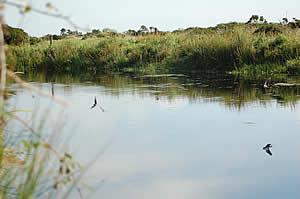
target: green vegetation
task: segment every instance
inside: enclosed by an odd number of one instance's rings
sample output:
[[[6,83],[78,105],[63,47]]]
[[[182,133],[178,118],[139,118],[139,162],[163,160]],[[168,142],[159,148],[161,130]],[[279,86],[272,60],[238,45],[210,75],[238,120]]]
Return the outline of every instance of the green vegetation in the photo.
[[[144,24],[138,31],[130,30],[122,34],[110,29],[99,30],[95,29],[84,35],[76,31],[67,30],[63,28],[60,30],[61,34],[51,47],[46,41],[32,45],[26,44],[19,46],[9,46],[7,52],[8,66],[12,69],[25,72],[36,71],[79,74],[78,73],[88,72],[95,74],[99,72],[132,71],[172,72],[177,71],[183,72],[198,71],[213,71],[224,72],[233,71],[237,73],[285,73],[294,74],[299,72],[293,60],[299,60],[300,44],[300,30],[297,25],[299,20],[288,23],[286,18],[281,24],[268,24],[264,17],[253,15],[246,24],[236,22],[225,24],[220,24],[215,27],[207,28],[189,28],[172,32],[162,32],[154,27],[147,28]],[[290,24],[296,24],[295,28]]]
[[[293,74],[300,74],[300,57],[299,57],[296,59],[288,60],[287,63],[287,69],[288,73]]]
[[[3,32],[4,36],[5,43],[11,45],[19,45],[25,43],[27,43],[30,39],[29,35],[28,34],[24,32],[24,30],[17,28],[13,28],[7,25],[2,25]]]
[[[76,162],[70,153],[59,151],[57,145],[64,142],[61,137],[60,140],[56,134],[61,128],[55,125],[50,125],[51,127],[45,127],[51,123],[49,120],[49,113],[52,113],[50,106],[44,114],[37,114],[36,110],[1,110],[0,113],[0,198],[25,198],[66,198],[68,191],[75,187],[80,187],[80,174],[83,170],[82,166]],[[12,90],[7,90],[4,97],[8,98],[15,94]],[[20,114],[31,116],[31,121],[24,120]],[[53,137],[48,140],[44,138],[49,136]],[[5,105],[5,108],[10,107]],[[62,118],[57,119],[61,120]]]
[[[71,154],[58,149],[57,145],[67,141],[57,136],[61,129],[56,121],[51,125],[52,120],[49,116],[51,115],[50,105],[43,113],[36,110],[16,110],[12,102],[4,101],[0,109],[0,199],[9,198],[18,198],[22,199],[35,198],[66,198],[71,192],[74,187],[79,191],[79,186],[82,186],[81,179],[83,168],[78,162],[76,162]],[[40,38],[29,37],[23,30],[14,28],[4,25],[3,27],[6,44],[13,48],[22,48],[25,46],[29,46],[33,47],[37,45],[41,42]],[[12,89],[5,89],[4,96],[6,100],[17,94],[16,91]],[[23,82],[19,85],[25,85]],[[7,83],[13,80],[10,79]],[[48,96],[51,101],[51,96]],[[63,120],[60,117],[59,121]]]
[[[124,33],[119,33],[112,29],[94,30],[84,35],[80,32],[62,28],[59,35],[49,35],[39,38],[29,36],[22,30],[3,25],[5,40],[7,44],[6,55],[8,67],[15,71],[24,72],[29,76],[36,72],[60,74],[68,74],[71,80],[74,75],[80,74],[82,78],[89,80],[96,79],[96,73],[111,72],[133,73],[138,72],[148,73],[167,72],[176,72],[189,73],[202,71],[225,72],[230,72],[247,76],[281,73],[290,74],[300,74],[300,37],[299,20],[295,19],[291,22],[284,18],[280,24],[269,24],[264,17],[253,15],[246,24],[234,22],[226,24],[220,24],[215,27],[205,28],[196,27],[176,30],[172,32],[161,32],[155,27],[147,27],[143,25],[137,30],[129,30]],[[5,175],[0,175],[0,181],[4,188],[0,189],[0,198],[4,198],[11,194],[10,187],[17,189],[17,197],[24,198],[30,198],[47,188],[52,187],[50,194],[56,191],[62,184],[73,186],[77,178],[69,175],[71,170],[81,170],[79,166],[68,153],[56,154],[53,143],[46,143],[37,132],[42,131],[46,118],[33,119],[41,122],[34,130],[24,124],[22,130],[16,128],[16,132],[25,132],[30,134],[29,138],[23,138],[12,143],[5,141],[6,135],[13,129],[7,128],[9,120],[15,120],[14,111],[1,113],[0,118],[0,172],[5,171]],[[150,93],[157,100],[164,98],[171,100],[175,98],[178,94],[191,100],[196,100],[200,97],[204,97],[211,101],[217,101],[216,97],[224,97],[224,103],[230,107],[241,108],[251,101],[261,100],[263,104],[266,99],[279,97],[275,95],[266,95],[264,90],[249,86],[251,81],[240,80],[231,91],[223,85],[208,86],[210,82],[194,85],[185,79],[173,79],[174,86],[167,89],[155,87],[153,91],[162,91]],[[164,79],[136,78],[117,76],[102,76],[102,82],[105,77],[108,81],[106,87],[133,86],[138,80],[141,84],[148,82],[150,86],[152,81],[164,81]],[[298,88],[276,88],[273,93],[281,95],[280,103],[294,106],[298,100]],[[59,179],[48,184],[43,183],[50,176]],[[149,88],[145,88],[143,95],[149,95]],[[13,166],[22,166],[22,170],[8,167]],[[48,40],[52,37],[54,41],[51,46]],[[214,86],[218,88],[220,92],[216,95]],[[29,154],[25,159],[19,156]],[[266,78],[260,80],[261,86]],[[65,171],[60,171],[63,166]],[[60,78],[56,74],[54,78]],[[53,166],[48,168],[46,164]]]

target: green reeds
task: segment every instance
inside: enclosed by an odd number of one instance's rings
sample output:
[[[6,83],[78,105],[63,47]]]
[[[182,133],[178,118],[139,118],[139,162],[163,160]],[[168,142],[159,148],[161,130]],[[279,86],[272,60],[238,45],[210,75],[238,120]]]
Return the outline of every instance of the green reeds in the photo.
[[[127,71],[131,68],[139,68],[143,70],[148,67],[166,68],[169,70],[179,70],[184,71],[195,70],[230,71],[234,70],[237,72],[246,65],[256,66],[263,65],[276,65],[285,66],[287,60],[299,58],[300,45],[299,30],[286,30],[285,32],[278,34],[255,33],[253,28],[238,26],[229,31],[214,31],[199,33],[185,33],[179,34],[171,33],[160,35],[130,36],[126,35],[106,37],[90,40],[67,40],[55,41],[51,47],[46,43],[40,43],[36,45],[26,45],[19,47],[15,47],[9,46],[7,52],[8,65],[15,70],[27,72],[33,70],[60,73],[76,73],[89,72],[94,73],[106,71]]]

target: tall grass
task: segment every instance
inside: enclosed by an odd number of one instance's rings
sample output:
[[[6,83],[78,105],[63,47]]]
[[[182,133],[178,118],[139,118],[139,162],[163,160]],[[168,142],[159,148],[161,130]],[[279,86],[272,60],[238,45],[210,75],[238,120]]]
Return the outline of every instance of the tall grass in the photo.
[[[8,63],[9,67],[15,70],[27,72],[32,70],[53,72],[70,73],[75,73],[90,72],[94,73],[106,71],[122,71],[130,69],[128,68],[144,69],[148,67],[160,69],[179,70],[187,71],[192,70],[239,71],[246,66],[252,66],[263,65],[268,68],[271,65],[277,65],[284,66],[288,60],[299,58],[300,46],[300,37],[299,30],[286,30],[282,33],[276,34],[255,33],[251,28],[239,26],[228,31],[203,32],[198,34],[192,33],[170,33],[162,35],[128,36],[115,36],[107,37],[91,40],[68,40],[56,41],[51,47],[47,43],[43,43],[31,46],[27,45],[20,47],[15,47],[9,46],[7,50]]]
[[[9,110],[6,105],[5,110],[0,112],[0,198],[18,198],[22,199],[33,198],[66,198],[66,193],[74,187],[81,186],[78,183],[82,170],[69,153],[62,153],[56,145],[64,143],[58,137],[58,133],[60,129],[59,121],[63,118],[59,118],[54,125],[50,122],[53,129],[49,128],[49,117],[51,112],[49,107],[43,114],[37,114],[33,111],[31,121],[26,121],[21,117],[17,113],[32,112],[27,110]],[[45,135],[45,131],[53,133]]]

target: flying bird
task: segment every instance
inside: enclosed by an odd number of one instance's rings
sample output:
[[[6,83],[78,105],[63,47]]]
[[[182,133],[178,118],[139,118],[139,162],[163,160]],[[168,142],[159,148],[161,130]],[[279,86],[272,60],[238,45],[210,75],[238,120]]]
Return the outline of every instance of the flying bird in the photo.
[[[94,99],[94,103],[91,107],[92,110],[95,106],[96,108],[97,102],[96,96]]]
[[[96,96],[95,95],[94,102],[95,103],[91,106],[91,110],[92,109],[96,107],[98,103],[97,102]],[[104,109],[99,105],[98,104],[99,108],[103,111],[101,112],[104,112]]]
[[[263,150],[265,150],[265,152],[269,154],[271,157],[272,155],[272,151],[271,153],[270,148],[272,148],[272,145],[271,144],[267,144],[264,148],[263,146]]]

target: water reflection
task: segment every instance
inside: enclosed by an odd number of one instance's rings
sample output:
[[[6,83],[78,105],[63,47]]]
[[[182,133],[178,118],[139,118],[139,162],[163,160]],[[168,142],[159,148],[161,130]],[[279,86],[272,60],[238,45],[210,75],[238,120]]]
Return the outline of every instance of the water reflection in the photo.
[[[63,134],[72,134],[68,147],[82,163],[87,163],[113,137],[113,143],[89,171],[86,178],[87,183],[95,187],[101,187],[100,191],[95,193],[93,198],[122,198],[126,199],[179,198],[222,198],[226,199],[255,198],[300,198],[298,190],[300,183],[300,158],[294,153],[300,150],[299,143],[300,136],[299,87],[285,88],[263,89],[264,79],[245,79],[225,75],[178,77],[141,78],[118,75],[105,75],[90,79],[84,77],[56,76],[53,80],[47,77],[31,76],[34,85],[49,93],[54,92],[56,96],[64,98],[70,102],[71,107],[65,110],[66,121]],[[10,99],[10,103],[14,103],[17,109],[34,109],[31,93],[21,88],[16,83],[10,86],[16,90],[17,96]],[[105,108],[105,112],[90,110],[95,96]],[[272,157],[267,157],[262,148],[267,143],[272,143]],[[49,105],[47,99],[37,97],[33,99],[43,106]],[[280,77],[279,81],[297,82],[298,78]],[[50,111],[60,113],[59,108],[53,104]]]
[[[119,74],[108,75],[104,75],[87,80],[88,77],[55,76],[45,77],[42,73],[35,76],[30,75],[24,79],[36,82],[51,82],[52,94],[54,96],[54,83],[63,86],[66,93],[72,93],[72,87],[81,86],[99,86],[104,87],[105,94],[113,95],[117,97],[122,94],[126,94],[153,97],[156,101],[165,100],[171,102],[178,98],[185,98],[191,103],[196,103],[200,101],[207,103],[221,103],[229,108],[240,109],[246,106],[251,106],[255,103],[266,106],[269,101],[274,100],[282,106],[287,106],[294,108],[300,96],[300,87],[287,87],[269,88],[267,89],[263,87],[265,79],[244,79],[237,76],[223,75],[209,75],[207,74],[194,76],[176,77],[136,77]],[[273,78],[273,81],[299,83],[298,77],[286,77],[284,78]]]

